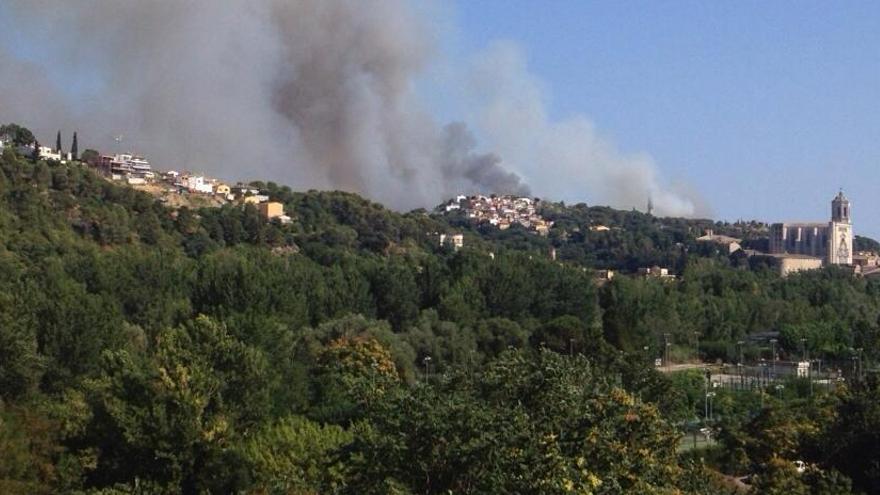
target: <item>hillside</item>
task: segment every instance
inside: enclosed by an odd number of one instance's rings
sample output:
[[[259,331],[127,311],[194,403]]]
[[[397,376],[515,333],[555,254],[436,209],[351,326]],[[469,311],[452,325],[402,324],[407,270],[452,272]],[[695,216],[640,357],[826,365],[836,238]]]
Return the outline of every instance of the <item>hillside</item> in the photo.
[[[598,207],[546,204],[540,213],[556,223],[546,238],[524,229],[491,230],[453,215],[417,211],[401,214],[347,192],[294,191],[272,183],[254,185],[282,204],[293,219],[288,225],[266,220],[253,205],[226,204],[218,208],[172,208],[146,193],[109,182],[84,165],[28,160],[7,149],[0,158],[0,447],[0,492],[18,493],[568,493],[575,488],[596,493],[719,493],[712,470],[675,451],[684,426],[702,414],[702,378],[665,377],[650,366],[666,341],[675,360],[760,359],[770,352],[767,341],[738,342],[760,332],[778,332],[778,353],[787,358],[805,350],[826,360],[847,362],[856,346],[865,360],[878,358],[880,284],[832,268],[782,279],[770,270],[737,268],[728,257],[694,244],[702,229],[748,234],[761,226],[725,225],[702,220],[667,219]],[[681,276],[677,281],[620,276],[600,286],[589,267],[637,267],[653,263],[674,266]],[[844,456],[817,464],[816,477],[853,476]],[[754,418],[742,401],[731,399],[718,410],[743,426]],[[464,232],[463,249],[440,246],[437,233]],[[764,427],[748,426],[749,442],[763,439]],[[845,426],[817,422],[813,434]],[[772,453],[814,459],[807,450]],[[552,244],[559,252],[555,262],[546,253]],[[589,231],[590,226],[602,223],[609,231]]]

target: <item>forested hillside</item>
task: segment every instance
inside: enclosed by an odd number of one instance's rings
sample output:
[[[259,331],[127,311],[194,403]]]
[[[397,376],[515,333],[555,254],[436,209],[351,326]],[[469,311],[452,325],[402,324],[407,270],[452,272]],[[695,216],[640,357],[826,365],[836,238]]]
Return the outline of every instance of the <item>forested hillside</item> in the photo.
[[[858,474],[850,462],[880,426],[871,379],[819,401],[786,402],[769,399],[759,414],[730,412],[729,454],[738,442],[764,442],[758,454],[705,460],[677,453],[680,425],[699,414],[701,382],[685,383],[652,370],[653,360],[666,340],[680,359],[729,359],[739,341],[754,332],[779,331],[781,354],[799,352],[800,344],[830,359],[847,359],[856,347],[869,362],[880,352],[880,284],[832,268],[782,279],[767,268],[742,266],[692,240],[712,222],[658,219],[641,213],[552,205],[543,213],[558,223],[547,239],[519,229],[488,231],[459,219],[418,211],[400,214],[346,192],[297,192],[270,182],[254,185],[283,204],[294,221],[287,225],[266,221],[253,205],[174,211],[148,195],[107,181],[82,164],[34,163],[6,149],[0,161],[0,493],[658,493],[724,494],[718,469],[765,473],[766,493],[847,493],[851,487],[872,494],[880,481],[876,470]],[[654,263],[678,267],[680,281],[618,276],[603,286],[596,282],[592,267],[632,268]],[[458,251],[438,245],[437,232],[464,231],[465,247]],[[791,432],[791,411],[805,413],[816,410],[810,431]],[[782,459],[813,461],[809,476],[791,478]],[[601,239],[587,228],[598,221],[616,227]],[[773,426],[792,438],[776,445],[766,439]],[[835,438],[851,439],[824,457],[822,447]],[[756,358],[769,351],[757,342],[744,350]],[[557,262],[546,256],[551,244],[560,251]],[[862,417],[855,431],[844,418]]]

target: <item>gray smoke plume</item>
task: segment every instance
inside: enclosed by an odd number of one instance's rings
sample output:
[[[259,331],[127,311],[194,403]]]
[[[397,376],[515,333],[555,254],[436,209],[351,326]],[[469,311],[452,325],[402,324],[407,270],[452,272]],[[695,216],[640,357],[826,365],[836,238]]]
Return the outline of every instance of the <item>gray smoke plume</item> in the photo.
[[[672,214],[693,214],[693,203],[657,185],[653,163],[636,170],[649,176],[630,188],[631,173],[615,174],[603,163],[573,169],[546,148],[567,137],[550,126],[533,128],[539,148],[527,150],[507,145],[501,127],[518,127],[522,124],[496,111],[499,98],[512,97],[511,106],[522,95],[499,93],[486,96],[477,119],[498,154],[477,152],[476,141],[464,124],[439,125],[427,112],[414,89],[415,79],[436,59],[434,33],[406,0],[272,0],[250,1],[181,0],[129,1],[6,0],[0,27],[0,121],[15,121],[33,128],[40,136],[53,136],[56,129],[79,130],[80,148],[94,146],[105,152],[128,150],[145,153],[158,168],[203,172],[227,179],[269,179],[291,185],[294,189],[335,188],[359,192],[397,208],[429,206],[458,193],[489,192],[529,193],[522,176],[542,195],[568,194],[569,174],[589,175],[591,183],[620,183],[609,190],[641,197],[640,206],[651,193],[659,210]],[[475,78],[461,77],[462,84],[480,84],[479,77],[492,77],[492,63],[475,68]],[[581,190],[581,200],[626,204],[594,192],[602,187]],[[498,66],[497,79],[520,76]],[[113,141],[115,135],[124,135],[121,145]],[[585,146],[604,145],[599,138]],[[596,155],[599,162],[609,157]]]
[[[624,154],[609,140],[600,135],[593,123],[584,116],[578,115],[559,120],[551,120],[547,114],[547,96],[541,84],[527,69],[524,55],[517,45],[509,42],[496,42],[475,58],[472,65],[470,87],[478,104],[471,104],[477,110],[472,117],[476,121],[488,146],[504,157],[507,166],[523,174],[537,193],[572,202],[588,201],[594,204],[606,204],[621,208],[644,209],[650,197],[658,214],[673,216],[706,215],[710,213],[706,202],[685,187],[669,185],[660,180],[658,170],[649,154]]]
[[[493,153],[479,154],[475,152],[476,140],[464,123],[456,122],[445,126],[445,136],[441,162],[443,166],[442,170],[447,183],[461,191],[466,191],[469,184],[492,184],[494,188],[492,192],[500,194],[513,194],[523,196],[530,196],[531,192],[528,186],[524,184],[519,176],[501,166],[501,158]]]

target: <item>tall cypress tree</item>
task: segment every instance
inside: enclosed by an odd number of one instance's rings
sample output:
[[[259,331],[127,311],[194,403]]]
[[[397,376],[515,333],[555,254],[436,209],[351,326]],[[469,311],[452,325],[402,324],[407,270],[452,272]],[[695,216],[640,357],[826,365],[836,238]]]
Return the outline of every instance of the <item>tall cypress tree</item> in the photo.
[[[34,147],[31,159],[35,162],[38,161],[40,157],[40,145],[39,141],[35,139],[34,142]]]
[[[78,148],[77,133],[75,132],[74,131],[73,136],[71,148],[71,159],[74,160],[78,160]]]
[[[55,148],[56,153],[61,153],[61,138],[60,129],[57,134],[56,141],[56,150]]]

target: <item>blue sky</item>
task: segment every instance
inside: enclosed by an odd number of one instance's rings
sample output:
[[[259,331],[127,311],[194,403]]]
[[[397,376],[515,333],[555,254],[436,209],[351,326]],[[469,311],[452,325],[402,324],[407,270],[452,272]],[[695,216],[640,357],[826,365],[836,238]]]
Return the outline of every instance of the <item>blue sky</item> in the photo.
[[[609,2],[497,0],[458,1],[453,12],[456,39],[450,44],[460,56],[478,52],[494,40],[513,40],[525,51],[531,73],[543,81],[553,119],[582,114],[593,120],[601,132],[625,151],[650,153],[667,179],[688,181],[708,199],[718,219],[823,220],[830,214],[830,200],[841,186],[854,203],[855,232],[880,237],[880,202],[878,174],[880,162],[880,2],[751,2],[621,1]]]

